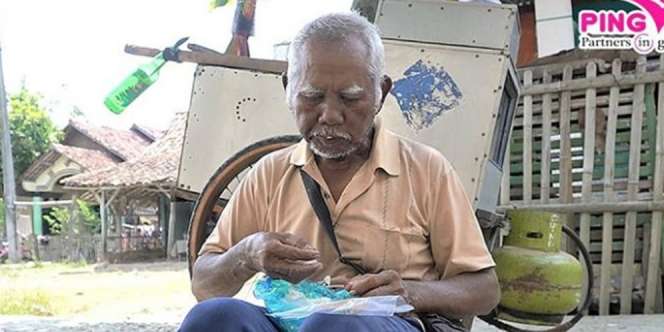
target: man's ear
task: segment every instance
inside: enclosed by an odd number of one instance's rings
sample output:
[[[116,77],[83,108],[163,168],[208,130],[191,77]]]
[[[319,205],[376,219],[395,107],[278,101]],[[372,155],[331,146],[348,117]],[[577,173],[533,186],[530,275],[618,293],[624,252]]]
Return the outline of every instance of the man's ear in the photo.
[[[282,73],[281,77],[282,79],[282,84],[285,90],[287,88],[288,82],[288,78],[287,73]]]
[[[381,107],[384,102],[392,87],[392,81],[390,77],[384,74],[381,80],[381,89],[382,93],[381,100]]]

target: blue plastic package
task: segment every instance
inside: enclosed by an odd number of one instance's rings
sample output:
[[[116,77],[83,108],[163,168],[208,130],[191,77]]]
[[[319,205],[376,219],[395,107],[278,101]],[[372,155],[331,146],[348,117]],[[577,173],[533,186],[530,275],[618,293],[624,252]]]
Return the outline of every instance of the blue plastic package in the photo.
[[[281,330],[288,332],[295,332],[306,318],[316,312],[336,314],[357,315],[391,316],[397,313],[412,311],[413,307],[407,304],[400,296],[352,297],[348,290],[332,290],[324,283],[305,281],[295,284],[279,279],[275,279],[266,276],[258,280],[254,289],[254,294],[257,299],[263,300],[268,314],[275,318]]]

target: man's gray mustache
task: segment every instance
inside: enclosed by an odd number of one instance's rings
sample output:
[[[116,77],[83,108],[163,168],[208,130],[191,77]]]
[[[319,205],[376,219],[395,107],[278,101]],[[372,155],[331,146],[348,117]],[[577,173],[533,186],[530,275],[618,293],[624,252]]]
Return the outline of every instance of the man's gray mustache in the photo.
[[[322,129],[317,129],[311,132],[310,136],[319,136],[324,138],[329,137],[338,138],[351,141],[351,136],[347,133],[333,129],[329,128],[320,128]]]

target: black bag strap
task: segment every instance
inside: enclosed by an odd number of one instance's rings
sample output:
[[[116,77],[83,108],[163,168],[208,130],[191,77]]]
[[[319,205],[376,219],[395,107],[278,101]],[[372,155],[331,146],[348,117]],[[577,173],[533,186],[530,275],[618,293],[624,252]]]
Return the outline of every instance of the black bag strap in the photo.
[[[337,241],[329,210],[323,199],[319,185],[313,178],[300,168],[300,172],[309,201],[318,219],[333,245],[339,257],[340,262],[351,267],[359,274],[365,274],[366,270],[359,265],[350,261],[343,256]]]

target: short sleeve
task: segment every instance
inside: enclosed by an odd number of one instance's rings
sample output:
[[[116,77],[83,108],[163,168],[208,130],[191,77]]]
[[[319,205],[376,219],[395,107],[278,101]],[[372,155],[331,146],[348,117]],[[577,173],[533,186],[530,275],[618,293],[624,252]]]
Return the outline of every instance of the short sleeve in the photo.
[[[429,219],[430,223],[430,238],[433,257],[437,268],[443,279],[449,278],[465,272],[473,272],[496,266],[487,248],[478,222],[475,216],[474,211],[458,175],[447,161],[443,159],[441,167],[434,167],[435,171],[430,175],[435,178],[433,182],[431,208]]]
[[[262,222],[267,208],[266,186],[265,169],[265,163],[258,163],[246,176],[241,182],[224,208],[216,226],[203,245],[198,255],[202,255],[208,253],[223,253],[249,235],[261,231],[259,226]]]

